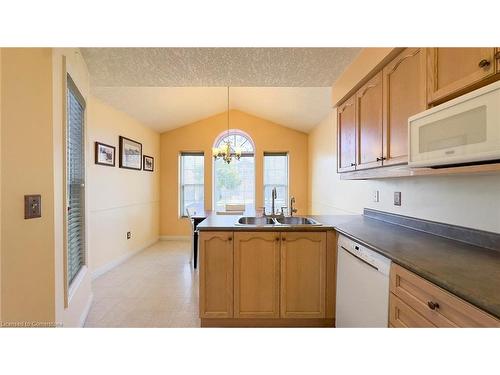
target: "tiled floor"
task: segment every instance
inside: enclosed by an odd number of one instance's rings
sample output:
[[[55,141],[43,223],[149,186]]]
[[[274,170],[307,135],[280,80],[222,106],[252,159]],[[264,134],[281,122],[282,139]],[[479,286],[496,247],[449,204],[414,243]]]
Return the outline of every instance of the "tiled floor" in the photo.
[[[194,271],[190,263],[190,243],[185,241],[161,241],[136,255],[107,273],[96,279],[93,283],[94,300],[86,322],[85,327],[200,327],[198,316],[198,272]]]

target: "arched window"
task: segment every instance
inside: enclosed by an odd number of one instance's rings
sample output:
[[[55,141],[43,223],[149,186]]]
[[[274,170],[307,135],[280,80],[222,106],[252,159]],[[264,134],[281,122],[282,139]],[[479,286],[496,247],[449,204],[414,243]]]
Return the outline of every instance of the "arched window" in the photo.
[[[244,205],[248,209],[255,209],[255,160],[254,155],[255,149],[254,144],[249,135],[240,130],[231,129],[229,132],[225,131],[218,136],[214,143],[214,147],[219,147],[229,142],[232,151],[239,149],[241,152],[241,156],[240,160],[232,159],[231,163],[227,164],[224,160],[218,159],[214,161],[214,173],[213,177],[214,181],[213,206],[216,211],[225,211],[228,204]]]

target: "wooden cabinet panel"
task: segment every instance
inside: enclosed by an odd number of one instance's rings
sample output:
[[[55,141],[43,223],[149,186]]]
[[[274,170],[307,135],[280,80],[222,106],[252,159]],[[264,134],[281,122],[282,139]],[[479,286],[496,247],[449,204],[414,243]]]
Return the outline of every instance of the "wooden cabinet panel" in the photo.
[[[337,116],[338,132],[337,136],[338,158],[338,172],[345,172],[354,170],[356,166],[356,120],[355,101],[355,97],[351,97],[338,108]]]
[[[201,232],[199,237],[200,251],[199,283],[200,313],[200,318],[228,318],[233,317],[233,232]]]
[[[407,48],[383,69],[383,165],[389,165],[407,163],[408,159],[408,118],[413,115],[425,110],[427,105],[426,98],[426,61],[425,50],[421,48]]]
[[[487,313],[466,302],[407,270],[393,263],[391,266],[390,281],[390,288],[392,293],[427,320],[438,327],[500,327],[500,321]]]
[[[382,115],[383,107],[382,72],[380,72],[357,91],[355,107],[356,105],[357,141],[357,152],[356,169],[362,169],[382,166],[382,140],[383,130]]]
[[[500,73],[500,47],[496,47],[498,48],[495,48],[495,54],[494,56],[496,64],[496,73]]]
[[[325,304],[326,296],[325,292],[326,250],[326,232],[283,232],[281,248],[281,318],[325,318]]]
[[[234,318],[279,318],[280,252],[280,234],[273,232],[234,232]]]
[[[430,328],[435,326],[402,301],[392,293],[390,293],[389,308],[389,322],[390,327],[397,328]]]
[[[468,87],[479,82],[495,73],[494,48],[428,48],[428,102],[432,103],[460,93]]]

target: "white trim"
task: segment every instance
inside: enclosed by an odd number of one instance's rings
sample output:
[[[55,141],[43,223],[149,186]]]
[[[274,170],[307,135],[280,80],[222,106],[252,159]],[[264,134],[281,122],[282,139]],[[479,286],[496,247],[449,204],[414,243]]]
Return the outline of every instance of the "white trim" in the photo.
[[[91,276],[92,280],[94,280],[99,277],[121,264],[133,256],[149,247],[158,242],[158,237],[152,241],[145,246],[141,248],[137,249],[118,258],[112,261],[107,263],[93,271]]]
[[[191,236],[187,235],[188,236],[174,235],[163,235],[159,237],[160,242],[161,241],[187,241],[191,240]]]
[[[86,305],[81,315],[80,316],[79,323],[79,327],[84,327],[85,323],[91,308],[93,300],[93,293],[91,293],[89,297]]]
[[[88,271],[88,269],[87,265],[83,265],[79,271],[69,287],[68,292],[68,299],[67,297],[68,305],[66,309],[69,305],[73,297],[79,288],[81,283],[84,279]]]

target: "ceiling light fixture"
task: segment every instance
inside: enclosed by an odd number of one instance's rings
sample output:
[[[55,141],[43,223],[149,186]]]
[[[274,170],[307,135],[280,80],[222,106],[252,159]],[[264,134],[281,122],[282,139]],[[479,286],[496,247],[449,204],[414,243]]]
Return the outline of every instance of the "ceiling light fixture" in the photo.
[[[237,160],[240,160],[241,154],[242,152],[240,148],[235,146],[234,148],[232,147],[229,139],[230,133],[229,128],[230,130],[229,123],[229,110],[230,112],[229,103],[230,98],[229,93],[229,87],[227,87],[227,138],[223,145],[216,147],[212,147],[212,153],[215,161],[220,158],[228,164],[231,162],[233,157]]]

